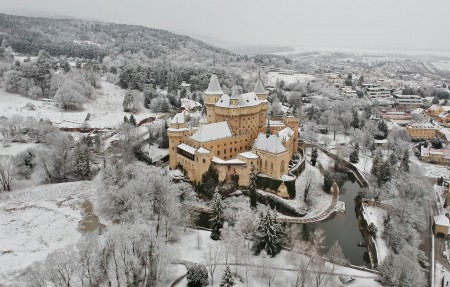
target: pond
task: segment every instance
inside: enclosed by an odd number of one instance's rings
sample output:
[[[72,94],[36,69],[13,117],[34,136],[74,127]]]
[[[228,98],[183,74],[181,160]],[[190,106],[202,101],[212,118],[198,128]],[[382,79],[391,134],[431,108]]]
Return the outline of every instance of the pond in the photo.
[[[345,202],[346,208],[346,213],[335,213],[327,219],[321,222],[305,224],[304,229],[310,234],[317,228],[323,229],[325,233],[325,243],[327,246],[327,250],[336,240],[340,245],[344,254],[351,264],[365,266],[370,268],[370,262],[367,248],[358,246],[358,242],[364,242],[363,236],[359,228],[359,224],[356,215],[354,200],[361,188],[358,183],[351,174],[344,177],[340,186],[340,199],[338,200]]]

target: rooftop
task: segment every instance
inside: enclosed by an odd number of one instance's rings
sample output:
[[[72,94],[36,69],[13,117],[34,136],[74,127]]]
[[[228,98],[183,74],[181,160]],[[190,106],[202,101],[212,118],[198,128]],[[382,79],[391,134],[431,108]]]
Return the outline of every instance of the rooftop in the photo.
[[[255,92],[251,92],[243,94],[240,95],[236,95],[239,101],[238,100],[238,105],[231,105],[230,101],[230,97],[224,93],[221,97],[216,103],[215,105],[218,107],[245,107],[256,106],[260,104],[261,104],[261,102]]]
[[[267,138],[265,133],[260,133],[254,143],[254,148],[256,149],[265,151],[276,154],[281,153],[287,151],[286,149],[281,142],[280,138],[275,135],[271,135]]]
[[[226,121],[222,122],[214,123],[202,125],[190,138],[198,142],[206,142],[231,137],[232,135],[231,129]]]
[[[210,80],[207,90],[206,89],[205,94],[214,95],[222,95],[223,93],[220,84],[216,75],[214,74],[212,74]]]

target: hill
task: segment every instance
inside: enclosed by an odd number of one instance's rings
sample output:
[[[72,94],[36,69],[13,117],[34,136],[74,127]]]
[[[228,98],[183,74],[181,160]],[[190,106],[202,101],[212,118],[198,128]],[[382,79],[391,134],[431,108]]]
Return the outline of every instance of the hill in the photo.
[[[150,58],[156,58],[164,55],[169,56],[181,52],[194,52],[204,58],[211,59],[214,52],[229,57],[234,57],[233,53],[224,49],[217,48],[187,36],[180,35],[159,29],[148,28],[143,26],[108,23],[75,19],[57,19],[16,16],[0,14],[0,41],[6,39],[8,44],[17,52],[25,54],[37,55],[40,50],[45,50],[53,56],[59,56],[76,57],[90,59],[103,59],[106,55],[129,52],[134,53],[141,52]]]

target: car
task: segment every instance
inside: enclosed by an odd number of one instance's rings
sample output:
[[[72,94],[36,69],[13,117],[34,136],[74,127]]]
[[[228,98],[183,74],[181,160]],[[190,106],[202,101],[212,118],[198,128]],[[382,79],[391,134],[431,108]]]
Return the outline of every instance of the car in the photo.
[[[448,263],[450,266],[450,259],[448,259]]]
[[[447,251],[444,250],[442,254],[443,257],[447,258]]]

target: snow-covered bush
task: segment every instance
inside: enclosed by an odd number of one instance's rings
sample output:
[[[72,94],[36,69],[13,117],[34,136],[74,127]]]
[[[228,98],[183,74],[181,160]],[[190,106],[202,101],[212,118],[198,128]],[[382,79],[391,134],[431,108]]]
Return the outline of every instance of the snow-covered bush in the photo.
[[[188,282],[188,287],[200,287],[207,286],[208,284],[208,272],[205,265],[196,264],[188,268],[186,277]]]

